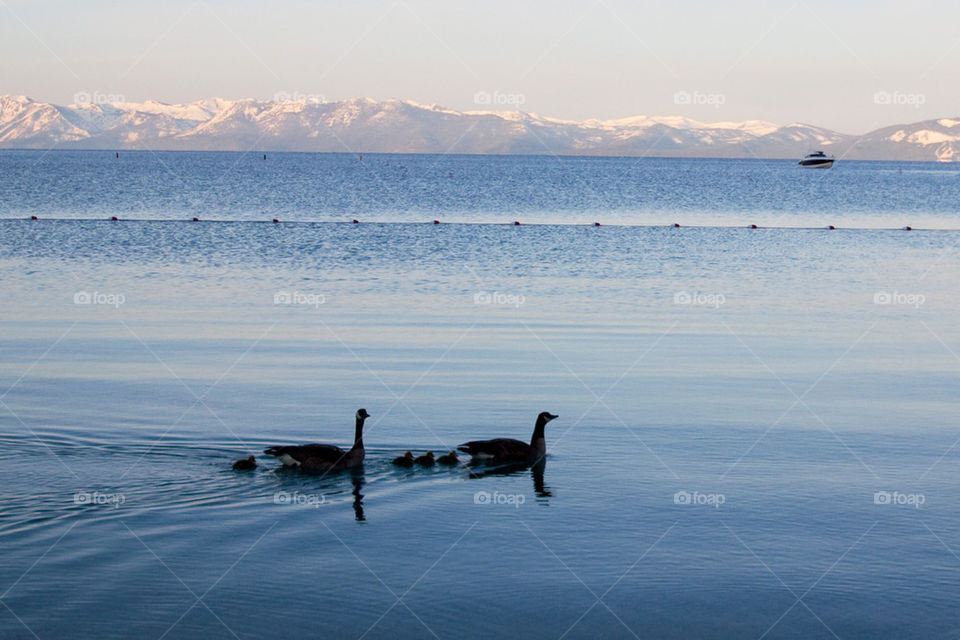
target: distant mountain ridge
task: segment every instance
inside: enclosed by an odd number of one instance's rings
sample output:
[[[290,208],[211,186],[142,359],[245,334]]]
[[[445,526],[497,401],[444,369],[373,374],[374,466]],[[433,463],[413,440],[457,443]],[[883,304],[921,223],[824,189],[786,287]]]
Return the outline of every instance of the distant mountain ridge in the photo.
[[[782,126],[760,121],[706,123],[678,116],[655,117],[641,116],[612,120],[567,121],[520,111],[462,111],[394,99],[383,101],[361,98],[332,102],[304,100],[263,101],[251,99],[231,100],[212,98],[178,106],[159,102],[57,105],[35,101],[23,96],[0,96],[0,148],[35,148],[359,152],[412,153],[515,154],[770,158],[796,158],[816,148],[848,159],[949,161],[960,160],[960,118],[944,118],[881,128],[859,137],[801,123]]]

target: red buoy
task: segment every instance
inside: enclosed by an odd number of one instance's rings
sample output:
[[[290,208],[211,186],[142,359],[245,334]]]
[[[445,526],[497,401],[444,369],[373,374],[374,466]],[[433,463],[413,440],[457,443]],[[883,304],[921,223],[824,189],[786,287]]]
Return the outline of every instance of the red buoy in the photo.
[[[192,220],[194,222],[199,222],[199,218],[197,217],[193,217]]]
[[[119,158],[119,153],[117,152],[116,151],[115,158]]]
[[[592,225],[595,227],[599,227],[602,225],[598,222],[596,222]]]
[[[518,221],[514,221],[514,226],[520,226],[520,222]]]
[[[675,228],[680,228],[680,227],[679,223],[674,223],[673,226]]]
[[[31,220],[36,220],[39,218],[35,215],[32,215],[31,218]]]
[[[904,230],[908,231],[912,231],[912,227],[910,226],[906,226],[905,225]]]
[[[752,224],[748,226],[752,229],[756,229],[758,228],[756,224]]]
[[[118,221],[119,219],[118,217],[114,216],[112,216],[111,219],[111,221]]]
[[[828,225],[827,228],[829,230],[835,230],[835,226],[833,225]]]
[[[435,219],[434,221],[433,219],[433,224],[435,225],[439,225],[440,223],[440,221]]]
[[[352,222],[354,224],[359,224],[359,220],[355,219],[353,219]]]
[[[274,223],[279,223],[279,220],[277,218],[273,218],[272,221]]]

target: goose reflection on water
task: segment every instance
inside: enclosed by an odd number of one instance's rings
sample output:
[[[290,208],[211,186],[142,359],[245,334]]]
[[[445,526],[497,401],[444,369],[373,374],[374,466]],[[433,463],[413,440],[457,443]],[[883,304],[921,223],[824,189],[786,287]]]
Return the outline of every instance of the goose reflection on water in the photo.
[[[508,476],[517,475],[529,469],[533,480],[535,494],[539,498],[549,498],[553,496],[552,490],[545,483],[544,477],[546,462],[545,457],[540,457],[534,462],[512,462],[494,465],[477,461],[466,466],[469,470],[468,479],[478,479],[490,476]]]
[[[353,506],[356,521],[361,522],[366,520],[364,510],[363,501],[364,495],[360,492],[365,483],[363,468],[351,470],[351,480],[353,485],[353,489],[352,493],[354,497]]]
[[[285,499],[273,501],[279,504],[303,504],[315,506],[326,504],[329,497],[345,493],[344,478],[348,476],[351,484],[352,504],[356,521],[366,521],[363,488],[367,483],[363,466],[358,466],[345,471],[345,473],[332,474],[328,476],[318,476],[302,473],[298,468],[280,467],[272,472],[281,480],[281,490],[274,495],[284,495]]]
[[[338,494],[343,495],[347,489],[344,481],[349,477],[351,498],[356,522],[366,522],[366,517],[363,488],[367,483],[363,465],[322,479],[301,473],[297,470],[286,467],[277,468],[274,472],[281,480],[288,503],[292,502],[318,505],[325,504],[328,498]],[[533,484],[534,493],[539,502],[546,503],[548,499],[553,497],[553,491],[545,481],[546,458],[542,457],[533,462],[519,461],[500,463],[482,462],[462,463],[458,466],[467,472],[463,477],[471,480],[499,476],[517,476],[529,471]]]

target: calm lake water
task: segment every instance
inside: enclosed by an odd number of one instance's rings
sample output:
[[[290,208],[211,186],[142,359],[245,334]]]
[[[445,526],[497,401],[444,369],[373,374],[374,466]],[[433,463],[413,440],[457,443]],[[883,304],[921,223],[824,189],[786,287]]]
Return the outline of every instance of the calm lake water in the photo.
[[[567,638],[934,638],[960,635],[960,428],[957,405],[960,371],[960,172],[950,164],[840,162],[830,171],[801,170],[791,161],[691,160],[275,154],[0,152],[0,638],[522,637]],[[465,440],[503,436],[529,439],[537,412],[560,414],[548,427],[546,469],[486,475],[467,467],[403,470],[389,462],[405,450],[446,452]],[[348,445],[359,407],[369,410],[363,472],[319,478],[276,472],[276,461],[258,455],[268,445],[316,441]],[[262,463],[253,473],[233,472],[231,462],[252,452]]]

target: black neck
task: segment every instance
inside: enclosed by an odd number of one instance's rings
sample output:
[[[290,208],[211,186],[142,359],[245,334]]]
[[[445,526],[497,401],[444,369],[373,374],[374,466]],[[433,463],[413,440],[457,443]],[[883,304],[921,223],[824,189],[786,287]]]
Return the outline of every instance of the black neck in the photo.
[[[531,447],[536,440],[545,438],[545,427],[546,421],[542,418],[538,417],[533,434],[531,440]]]
[[[355,449],[363,449],[364,447],[362,437],[362,431],[364,423],[365,418],[358,415],[356,418],[356,423],[354,444],[352,448]]]

